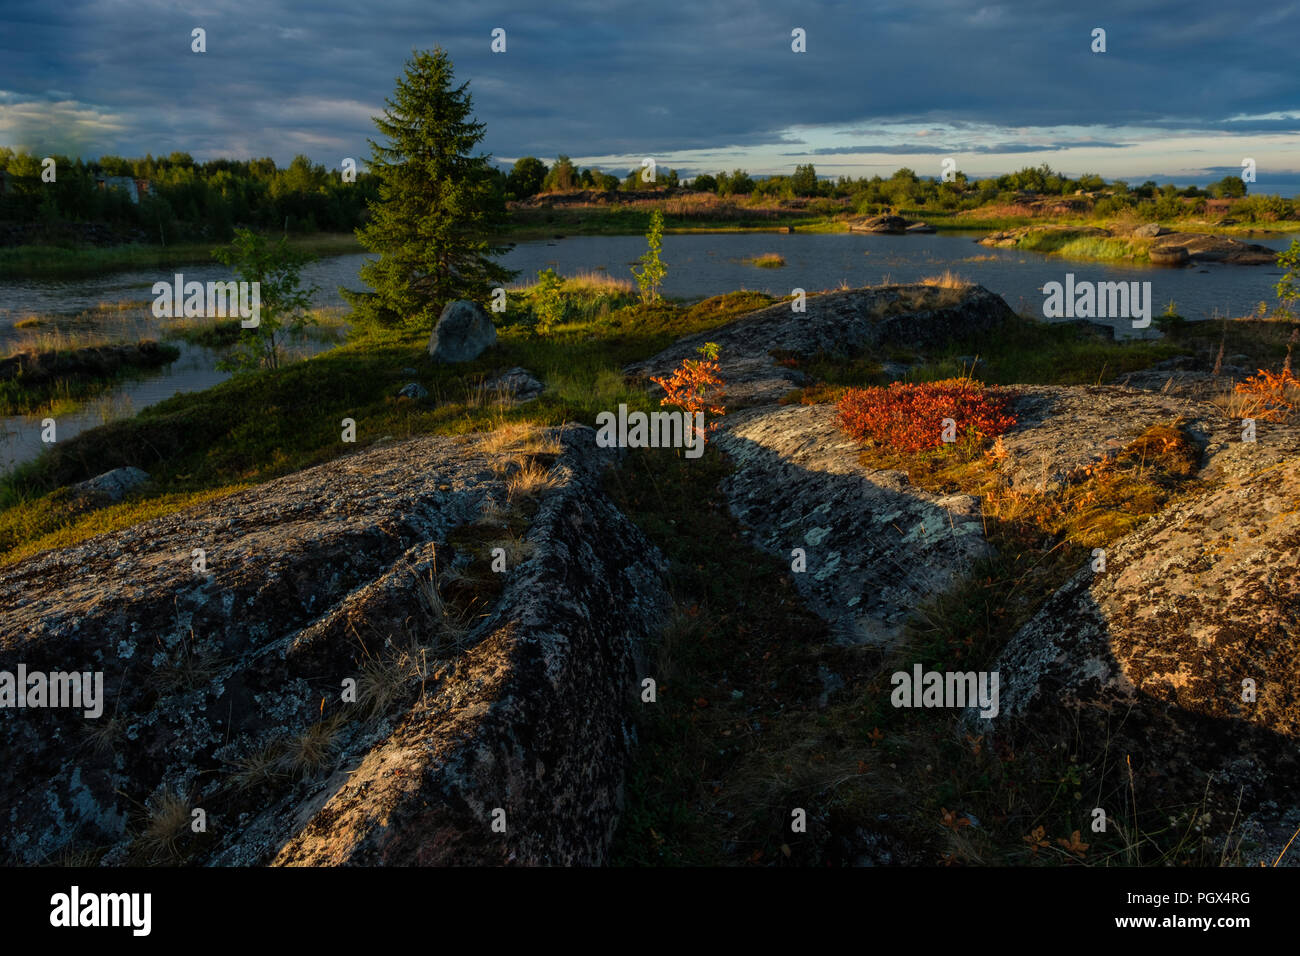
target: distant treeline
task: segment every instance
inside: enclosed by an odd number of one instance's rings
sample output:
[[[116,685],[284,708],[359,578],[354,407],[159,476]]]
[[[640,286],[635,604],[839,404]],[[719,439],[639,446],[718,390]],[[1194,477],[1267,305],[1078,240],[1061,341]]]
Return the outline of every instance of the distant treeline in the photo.
[[[504,188],[506,199],[523,200],[542,193],[559,192],[581,189],[637,191],[659,187],[675,187],[680,185],[677,169],[662,170],[656,169],[653,182],[643,178],[644,169],[634,169],[622,177],[602,171],[597,167],[578,169],[567,155],[560,154],[551,166],[536,157],[523,157],[516,161],[509,173],[504,174]]]
[[[55,154],[55,181],[42,180],[42,157],[0,146],[0,221],[34,227],[72,223],[106,224],[145,241],[228,241],[237,227],[300,233],[353,231],[365,222],[368,202],[377,198],[377,178],[359,168],[353,182],[300,154],[282,169],[270,158],[197,162],[187,152],[133,159],[105,155],[91,162]],[[753,176],[741,169],[685,179],[674,169],[656,169],[653,183],[645,181],[641,167],[619,176],[594,167],[580,168],[562,154],[550,165],[535,157],[519,158],[509,171],[493,167],[493,181],[503,199],[523,200],[539,194],[583,189],[635,191],[677,186],[755,202],[779,199],[844,200],[859,214],[873,215],[886,210],[929,209],[951,212],[1024,203],[1026,196],[1069,198],[1083,192],[1092,198],[1090,216],[1104,218],[1128,213],[1147,220],[1173,220],[1202,209],[1204,199],[1231,200],[1228,214],[1251,223],[1300,219],[1300,201],[1267,195],[1248,195],[1240,176],[1228,176],[1204,189],[1146,182],[1136,186],[1088,174],[1073,179],[1043,164],[1000,176],[973,180],[955,169],[948,181],[903,167],[889,176],[821,178],[812,164],[799,165],[791,175]]]
[[[229,240],[237,227],[304,233],[353,230],[364,218],[367,200],[377,198],[377,186],[374,177],[358,169],[355,182],[343,182],[342,174],[299,155],[285,168],[278,168],[272,159],[195,161],[188,153],[175,152],[166,157],[136,159],[106,156],[90,162],[54,154],[54,182],[42,181],[42,158],[0,146],[0,220],[18,223],[102,223],[138,230],[150,241]],[[124,179],[132,179],[145,188],[125,187]]]
[[[679,180],[678,171],[656,172],[656,186],[684,186],[726,197],[754,197],[758,199],[848,199],[859,214],[874,214],[888,208],[957,211],[995,205],[1015,205],[1028,195],[1070,197],[1080,193],[1096,198],[1091,214],[1098,217],[1121,215],[1128,209],[1143,219],[1176,219],[1197,208],[1204,199],[1233,200],[1230,214],[1251,221],[1274,221],[1300,218],[1300,202],[1270,195],[1247,196],[1247,184],[1238,176],[1227,176],[1207,187],[1162,185],[1150,180],[1135,186],[1121,180],[1109,182],[1094,173],[1071,178],[1045,164],[994,177],[973,180],[954,168],[949,182],[940,176],[924,177],[905,167],[888,176],[820,178],[813,164],[803,164],[791,174],[756,177],[741,169]],[[518,159],[506,178],[506,198],[524,199],[538,194],[576,189],[635,190],[648,188],[638,168],[621,178],[595,168],[578,170],[567,156],[560,155],[551,167],[533,156]]]

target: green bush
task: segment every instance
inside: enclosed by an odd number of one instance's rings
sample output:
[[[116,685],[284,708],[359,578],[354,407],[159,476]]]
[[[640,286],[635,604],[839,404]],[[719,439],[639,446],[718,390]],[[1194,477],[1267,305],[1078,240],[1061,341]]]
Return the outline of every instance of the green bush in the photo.
[[[566,306],[561,289],[563,283],[553,269],[549,268],[539,272],[534,302],[534,311],[537,317],[536,330],[543,334],[549,333],[564,319]]]

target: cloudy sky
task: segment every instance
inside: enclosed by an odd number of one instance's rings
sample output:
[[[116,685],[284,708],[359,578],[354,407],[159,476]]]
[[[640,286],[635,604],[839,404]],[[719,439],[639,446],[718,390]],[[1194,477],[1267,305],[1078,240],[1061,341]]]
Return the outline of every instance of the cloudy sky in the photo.
[[[376,113],[413,48],[444,47],[473,93],[476,115],[488,126],[483,148],[502,161],[567,153],[580,163],[623,173],[646,156],[686,174],[742,167],[756,174],[788,172],[809,161],[824,175],[886,175],[903,165],[938,176],[945,156],[974,177],[1045,163],[1068,173],[1200,184],[1238,172],[1247,156],[1258,163],[1257,191],[1300,194],[1300,2],[1226,4],[1221,2],[1009,3],[702,0],[682,4],[616,0],[419,0],[348,2],[281,0],[214,0],[193,4],[147,0],[41,3],[0,0],[0,145],[89,157],[189,151],[197,158],[272,156],[282,165],[299,152],[333,168],[347,155],[364,160]],[[206,29],[207,53],[191,53],[191,29]],[[506,52],[490,51],[493,29],[506,30]],[[1105,28],[1106,53],[1092,53],[1093,29]],[[806,30],[806,53],[791,51],[793,29]]]

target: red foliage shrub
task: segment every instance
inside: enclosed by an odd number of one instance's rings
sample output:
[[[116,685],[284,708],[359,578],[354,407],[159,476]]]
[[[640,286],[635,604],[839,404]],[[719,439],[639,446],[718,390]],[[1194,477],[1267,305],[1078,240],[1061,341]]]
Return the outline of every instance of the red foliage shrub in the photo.
[[[698,412],[706,412],[711,415],[725,415],[724,390],[725,383],[720,374],[721,370],[718,362],[719,346],[715,343],[709,342],[698,348],[697,352],[702,356],[699,360],[686,360],[666,378],[651,377],[651,381],[661,386],[667,394],[661,400],[661,405],[675,405],[693,417]],[[708,433],[718,429],[718,423],[714,422],[705,427]]]
[[[908,384],[896,382],[888,386],[848,390],[838,403],[838,422],[844,431],[860,442],[872,441],[906,453],[942,446],[943,420],[949,418],[955,421],[957,438],[980,443],[1004,432],[1016,423],[1016,416],[1007,409],[1012,395],[997,388],[967,379],[959,378],[930,383]]]

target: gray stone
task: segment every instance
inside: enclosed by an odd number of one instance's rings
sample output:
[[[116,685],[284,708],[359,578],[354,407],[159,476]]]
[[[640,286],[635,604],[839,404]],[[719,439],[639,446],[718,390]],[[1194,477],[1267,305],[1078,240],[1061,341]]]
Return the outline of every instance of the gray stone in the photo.
[[[453,363],[470,361],[479,356],[482,352],[496,343],[497,333],[490,316],[478,303],[466,300],[455,300],[445,306],[433,331],[428,348],[429,355],[436,361]]]
[[[534,400],[540,396],[546,387],[527,370],[521,367],[514,367],[484,383],[484,388],[511,404],[521,404]]]
[[[70,490],[74,497],[99,505],[119,502],[132,491],[149,480],[151,476],[146,472],[131,465],[114,469],[72,486]]]
[[[901,234],[905,232],[910,224],[905,218],[893,215],[883,215],[850,223],[850,231],[868,232],[886,234]]]
[[[1161,243],[1150,250],[1151,262],[1157,262],[1157,254],[1164,261],[1181,254],[1180,262],[1192,261],[1199,262],[1209,261],[1245,265],[1273,265],[1276,261],[1276,251],[1256,243],[1249,243],[1228,237],[1196,233],[1185,233],[1171,232],[1161,236]]]
[[[1149,249],[1148,256],[1152,264],[1161,265],[1185,265],[1190,259],[1188,250],[1182,246],[1168,245]]]

